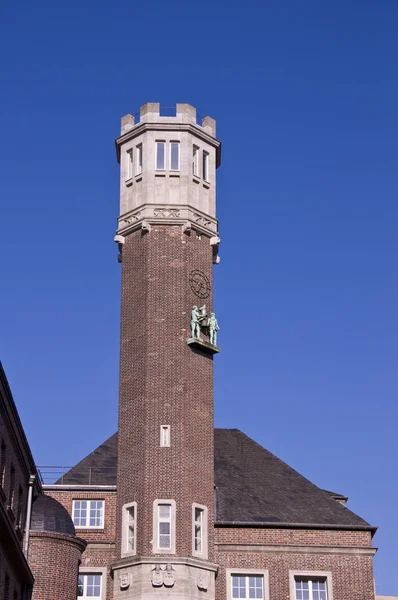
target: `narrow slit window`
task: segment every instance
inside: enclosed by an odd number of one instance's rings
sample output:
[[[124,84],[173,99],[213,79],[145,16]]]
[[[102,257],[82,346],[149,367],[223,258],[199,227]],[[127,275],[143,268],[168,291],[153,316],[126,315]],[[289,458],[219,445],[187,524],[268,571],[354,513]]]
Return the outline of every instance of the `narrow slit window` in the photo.
[[[202,553],[203,549],[203,520],[204,512],[202,508],[195,507],[194,512],[195,510],[194,533],[194,548],[195,552]]]
[[[198,176],[199,176],[199,149],[198,147],[194,145],[193,148],[193,154],[192,163],[193,175]]]
[[[203,151],[203,157],[202,174],[203,180],[208,181],[208,169],[209,153],[205,151]]]
[[[143,151],[142,144],[138,144],[136,148],[136,175],[138,175],[142,173],[143,165]]]
[[[170,170],[172,170],[176,171],[180,169],[179,144],[179,142],[170,142]]]
[[[163,447],[169,447],[170,445],[170,426],[168,425],[161,425],[160,432],[160,446]]]
[[[11,463],[10,472],[10,477],[8,495],[8,505],[12,508],[13,508],[15,489],[15,469],[13,465]]]
[[[164,170],[165,168],[165,142],[163,141],[157,141],[156,144],[156,170]]]
[[[133,174],[133,149],[130,149],[126,151],[127,165],[126,179],[128,180],[132,178]]]
[[[1,441],[0,452],[0,486],[4,488],[5,471],[6,461],[6,446],[4,440]]]
[[[208,521],[208,510],[206,506],[198,504],[192,504],[192,554],[201,558],[207,559],[208,553],[208,535],[207,531]]]
[[[137,502],[133,502],[123,506],[123,518],[122,551],[122,555],[130,555],[136,553],[136,533],[137,511]]]

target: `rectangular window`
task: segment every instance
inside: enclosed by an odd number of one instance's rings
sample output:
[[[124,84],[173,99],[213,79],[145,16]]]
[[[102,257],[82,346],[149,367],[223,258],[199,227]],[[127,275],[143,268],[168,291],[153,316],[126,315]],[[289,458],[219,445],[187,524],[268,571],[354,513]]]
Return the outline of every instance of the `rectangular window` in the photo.
[[[206,506],[198,504],[192,504],[192,554],[201,558],[207,559],[208,553],[208,510]]]
[[[6,446],[4,440],[1,440],[0,451],[0,486],[4,487],[5,472],[6,460]]]
[[[87,598],[101,598],[101,592],[102,578],[101,574],[94,574],[84,573],[86,574],[79,573],[78,582],[78,597]]]
[[[203,180],[208,181],[208,165],[209,153],[205,151],[203,151],[203,161],[202,176]]]
[[[130,149],[126,151],[127,164],[126,179],[128,180],[132,178],[133,174],[133,149]]]
[[[158,504],[158,548],[165,550],[171,550],[171,504]]]
[[[78,528],[103,528],[104,524],[104,500],[73,500],[73,519],[74,525]]]
[[[143,165],[143,151],[142,144],[138,144],[136,148],[136,175],[138,175],[142,173]]]
[[[161,425],[160,430],[160,446],[163,447],[169,447],[170,445],[170,426],[168,425]]]
[[[17,509],[16,522],[18,526],[22,529],[22,520],[23,500],[23,490],[21,486],[19,486],[18,493],[18,500]]]
[[[180,160],[179,155],[179,142],[170,142],[170,170],[176,170],[176,171],[180,169],[180,163],[179,165]]]
[[[136,553],[136,530],[137,510],[137,506],[136,502],[132,502],[124,505],[123,508],[122,525],[123,523],[122,544],[122,555],[130,555]]]
[[[15,469],[13,465],[11,463],[10,472],[9,488],[8,493],[8,507],[9,505],[12,509],[13,507],[15,489]]]
[[[328,600],[327,589],[327,581],[326,577],[318,578],[312,578],[308,577],[296,576],[295,579],[295,600]]]
[[[199,149],[198,147],[194,145],[193,148],[193,161],[192,163],[193,175],[198,176],[199,176]]]
[[[261,575],[232,575],[232,598],[245,599],[264,599],[264,577]]]
[[[165,168],[165,142],[163,141],[156,141],[156,169],[159,170],[164,170]]]

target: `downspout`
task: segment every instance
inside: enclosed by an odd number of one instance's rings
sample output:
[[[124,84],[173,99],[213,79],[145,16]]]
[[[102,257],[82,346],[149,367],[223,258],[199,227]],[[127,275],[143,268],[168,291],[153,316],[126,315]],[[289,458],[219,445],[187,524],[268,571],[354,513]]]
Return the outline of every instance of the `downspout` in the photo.
[[[32,507],[33,487],[35,480],[36,476],[32,474],[29,478],[28,489],[28,497],[25,530],[24,553],[26,559],[28,560],[29,538],[30,529],[31,511]]]

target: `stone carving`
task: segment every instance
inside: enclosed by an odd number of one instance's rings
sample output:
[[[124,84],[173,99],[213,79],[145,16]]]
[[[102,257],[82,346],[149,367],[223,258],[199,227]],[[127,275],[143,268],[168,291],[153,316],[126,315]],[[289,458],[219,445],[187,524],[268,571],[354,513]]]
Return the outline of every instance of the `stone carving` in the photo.
[[[200,339],[200,327],[201,315],[196,305],[194,305],[191,312],[191,337],[196,339]]]
[[[198,575],[197,576],[197,586],[199,590],[207,591],[209,587],[209,573],[206,571],[200,571]]]
[[[206,305],[204,305],[199,308],[195,305],[194,305],[191,312],[191,338],[200,340],[201,328],[207,328],[210,344],[217,347],[217,333],[220,329],[214,312],[211,312],[208,316],[206,309]]]
[[[165,568],[164,575],[164,586],[169,587],[170,587],[174,586],[175,582],[175,571],[172,566],[171,564],[167,564]]]
[[[156,564],[152,569],[152,574],[151,578],[152,584],[155,587],[161,587],[163,584],[163,572],[160,565]]]
[[[130,585],[130,577],[129,573],[121,573],[120,576],[120,589],[123,590],[128,589]]]
[[[154,217],[173,218],[179,218],[180,216],[180,210],[176,208],[165,208],[161,207],[163,208],[155,208],[154,211]]]
[[[220,329],[214,312],[211,312],[211,314],[208,320],[208,326],[209,332],[210,344],[217,346],[217,333]]]
[[[132,215],[131,215],[123,220],[123,223],[127,225],[129,225],[139,220],[140,215],[141,211],[139,211]]]
[[[205,227],[208,227],[212,225],[212,221],[197,213],[193,213],[194,218],[196,223]]]
[[[170,563],[162,567],[163,565],[157,564],[152,567],[151,579],[153,587],[160,587],[164,585],[166,587],[173,587],[175,583],[175,571]]]

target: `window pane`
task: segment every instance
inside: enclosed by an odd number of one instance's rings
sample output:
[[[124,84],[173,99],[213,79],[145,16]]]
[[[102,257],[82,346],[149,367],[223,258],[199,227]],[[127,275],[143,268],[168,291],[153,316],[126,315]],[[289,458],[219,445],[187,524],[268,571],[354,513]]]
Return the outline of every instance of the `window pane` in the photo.
[[[170,536],[168,535],[160,535],[159,538],[159,547],[165,549],[170,548]]]
[[[198,522],[202,522],[203,510],[198,508],[195,508],[195,521]]]
[[[203,151],[203,178],[206,182],[208,179],[208,158],[209,154],[207,152]]]
[[[136,153],[137,158],[136,165],[136,173],[138,174],[142,174],[143,158],[142,144],[138,144],[136,150],[137,148],[137,155]]]
[[[163,170],[164,170],[165,166],[165,143],[163,142],[156,142],[156,169]]]
[[[84,584],[83,577],[80,575],[79,574],[78,581],[78,596],[83,596]]]
[[[159,525],[159,533],[161,534],[165,534],[169,535],[170,533],[170,523],[168,522],[160,522]]]
[[[171,506],[167,504],[160,504],[159,507],[159,517],[161,518],[165,518],[169,519],[170,518],[171,510]]]
[[[179,143],[177,142],[171,142],[170,145],[170,169],[173,170],[178,170],[179,168]]]
[[[197,146],[193,146],[193,173],[194,175],[198,175],[198,165],[199,149]]]

